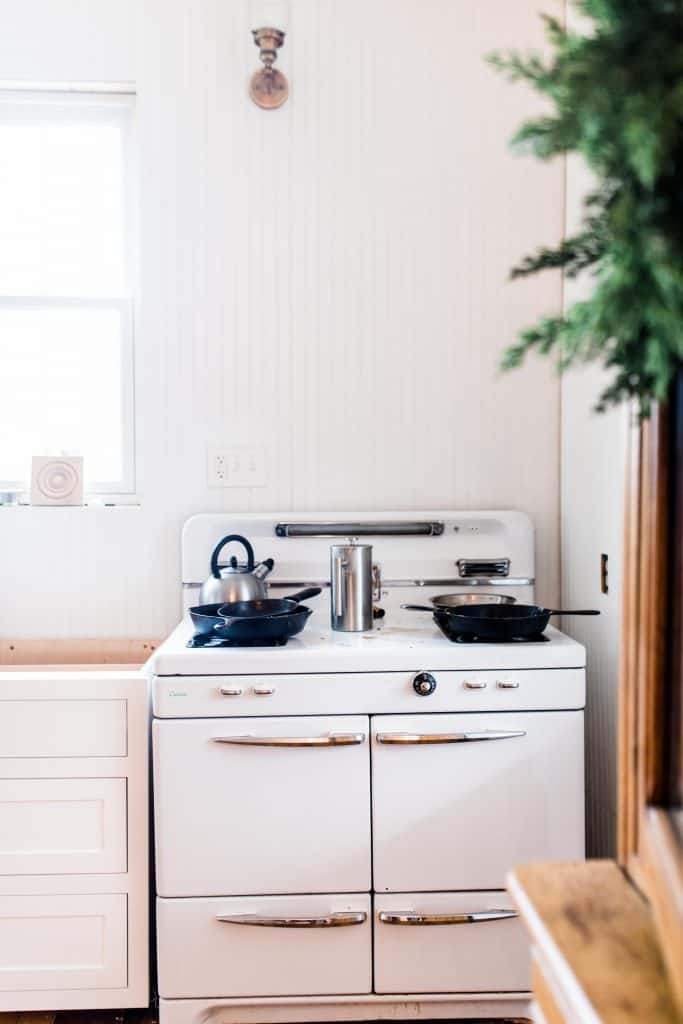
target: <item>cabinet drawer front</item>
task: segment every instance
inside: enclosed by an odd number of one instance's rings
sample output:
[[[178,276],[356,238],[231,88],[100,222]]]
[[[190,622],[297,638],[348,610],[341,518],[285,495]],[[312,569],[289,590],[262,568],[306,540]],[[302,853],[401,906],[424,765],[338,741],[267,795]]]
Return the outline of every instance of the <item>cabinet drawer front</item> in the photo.
[[[375,900],[374,940],[375,958],[375,989],[377,993],[466,992],[502,992],[528,991],[530,987],[530,955],[528,941],[524,928],[517,916],[504,916],[515,911],[506,892],[469,892],[465,893],[411,893],[378,895]]]
[[[126,779],[69,779],[22,779],[0,780],[0,874],[24,875],[74,873],[110,873],[126,871]]]
[[[79,989],[124,988],[127,983],[127,945],[126,898],[125,894],[107,895],[70,895],[30,895],[0,896],[0,991],[29,991]]]
[[[207,998],[370,993],[371,987],[371,907],[368,893],[347,895],[213,899],[157,900],[159,991],[164,998],[188,998],[200,994]]]
[[[158,894],[163,897],[369,891],[370,887],[370,809],[369,722],[366,717],[329,717],[167,721],[154,723],[154,756]]]
[[[372,721],[374,873],[376,891],[419,891],[428,879],[430,889],[441,891],[498,889],[504,887],[506,874],[518,863],[543,860],[576,860],[584,856],[583,713],[569,712],[375,717]]]
[[[0,757],[109,757],[126,755],[126,700],[1,700],[0,705]]]

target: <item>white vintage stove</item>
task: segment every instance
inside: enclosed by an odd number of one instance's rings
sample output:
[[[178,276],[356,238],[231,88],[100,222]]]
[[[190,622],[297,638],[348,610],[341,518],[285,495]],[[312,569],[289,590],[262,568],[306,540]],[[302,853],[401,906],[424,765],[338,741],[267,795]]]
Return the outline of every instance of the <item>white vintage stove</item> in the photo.
[[[330,631],[329,591],[308,602],[316,611],[302,634],[280,648],[188,648],[192,625],[186,617],[153,657],[153,722],[160,1024],[179,1024],[431,1018],[512,1018],[529,1012],[530,964],[526,939],[505,889],[506,874],[521,861],[582,859],[584,852],[583,735],[586,654],[581,646],[551,627],[542,642],[453,644],[441,634],[428,615],[400,610],[399,604],[474,586],[531,601],[534,584],[533,527],[519,512],[419,513],[355,515],[339,528],[372,543],[383,581],[379,603],[386,613],[371,633],[347,634]],[[249,536],[258,558],[273,557],[272,595],[329,579],[329,548],[340,516],[200,515],[188,521],[183,534],[184,607],[196,604],[214,544],[228,532]]]

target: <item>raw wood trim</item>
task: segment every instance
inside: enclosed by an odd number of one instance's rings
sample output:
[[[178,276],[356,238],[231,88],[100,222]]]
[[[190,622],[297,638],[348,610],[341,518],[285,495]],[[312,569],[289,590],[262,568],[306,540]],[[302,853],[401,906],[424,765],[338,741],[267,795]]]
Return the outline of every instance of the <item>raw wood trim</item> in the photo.
[[[641,490],[640,485],[642,448],[640,431],[633,426],[629,434],[623,552],[623,592],[619,719],[618,772],[618,859],[623,866],[627,866],[630,857],[637,849],[638,808],[635,781],[638,777],[638,748],[636,740],[637,669],[639,608],[639,563],[637,543],[640,531]]]
[[[534,957],[532,964],[532,984],[533,992],[546,1024],[571,1024],[559,1006],[558,1001],[538,959]]]
[[[159,644],[158,639],[134,638],[1,638],[0,643],[0,671],[4,668],[31,667],[63,669],[70,666],[124,666],[128,668],[144,664]]]
[[[561,993],[574,1024],[681,1024],[657,941],[652,913],[613,861],[590,861],[578,864],[544,864],[524,866],[517,869],[509,880],[509,890],[530,932],[545,974],[554,990]]]
[[[669,812],[659,808],[651,807],[645,810],[641,827],[641,859],[647,895],[651,904],[659,936],[662,953],[668,967],[670,980],[679,1006],[683,1008],[683,852]]]

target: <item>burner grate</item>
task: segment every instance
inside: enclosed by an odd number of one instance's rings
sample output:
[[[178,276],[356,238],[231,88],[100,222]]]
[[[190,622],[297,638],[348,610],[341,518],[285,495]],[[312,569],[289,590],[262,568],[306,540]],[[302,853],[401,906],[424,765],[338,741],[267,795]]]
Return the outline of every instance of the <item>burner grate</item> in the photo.
[[[523,637],[514,637],[498,641],[479,637],[473,634],[466,634],[453,637],[448,637],[452,642],[460,644],[501,644],[536,643],[549,642],[550,638],[543,634],[539,634],[535,636]]]
[[[249,641],[238,641],[226,639],[216,636],[201,634],[196,634],[185,644],[189,648],[212,648],[279,647],[287,645],[287,638],[279,639],[253,640]]]

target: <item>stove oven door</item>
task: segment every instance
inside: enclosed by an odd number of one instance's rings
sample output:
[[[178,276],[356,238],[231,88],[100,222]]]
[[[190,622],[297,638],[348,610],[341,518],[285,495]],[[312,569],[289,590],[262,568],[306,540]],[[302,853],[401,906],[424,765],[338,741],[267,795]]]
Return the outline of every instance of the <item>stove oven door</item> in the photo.
[[[363,716],[328,717],[215,719],[155,721],[153,726],[154,752],[157,893],[163,897],[226,896],[370,891],[370,802],[369,719]]]
[[[374,717],[372,729],[374,876],[376,892],[403,892],[502,889],[513,865],[530,861],[575,860],[584,857],[583,713],[577,710],[539,713],[441,714]]]

